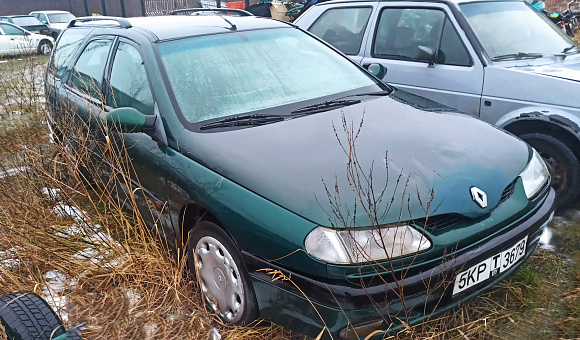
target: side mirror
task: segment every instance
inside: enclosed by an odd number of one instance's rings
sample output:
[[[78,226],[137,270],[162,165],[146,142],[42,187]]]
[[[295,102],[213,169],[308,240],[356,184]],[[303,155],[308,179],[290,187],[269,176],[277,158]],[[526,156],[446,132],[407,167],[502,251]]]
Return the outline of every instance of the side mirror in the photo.
[[[375,76],[380,79],[383,79],[387,72],[387,71],[386,67],[381,64],[375,63],[368,65],[367,69],[368,69],[369,72]]]
[[[28,36],[32,34],[31,33],[27,31],[26,32],[25,30],[24,35]]]
[[[145,129],[153,128],[155,125],[156,115],[145,115],[133,108],[129,107],[123,107],[112,110],[106,114],[106,121],[109,126],[117,128],[122,132],[141,132]]]
[[[49,23],[45,20],[41,21],[43,24],[47,24]]]
[[[433,67],[435,64],[435,50],[429,47],[420,45],[419,47],[418,45],[418,60],[424,61],[428,62],[430,67]]]

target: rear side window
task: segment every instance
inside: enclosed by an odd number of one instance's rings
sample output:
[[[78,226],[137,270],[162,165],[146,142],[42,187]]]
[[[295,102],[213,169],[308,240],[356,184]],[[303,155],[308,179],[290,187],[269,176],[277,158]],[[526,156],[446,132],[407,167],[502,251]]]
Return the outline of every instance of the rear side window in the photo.
[[[93,40],[85,48],[78,59],[73,69],[71,82],[71,86],[76,89],[98,100],[102,101],[102,81],[105,67],[112,41],[110,40]]]
[[[310,27],[309,31],[330,44],[342,52],[349,55],[355,55],[359,53],[363,37],[372,9],[369,7],[349,7],[347,8],[337,8],[328,10]]]
[[[60,34],[60,38],[52,56],[52,58],[49,64],[49,70],[53,73],[56,78],[61,79],[64,75],[70,62],[74,56],[75,52],[86,36],[90,31],[86,29],[68,29]]]
[[[146,73],[141,56],[136,48],[126,43],[120,42],[114,59],[110,79],[110,88],[107,97],[107,104],[113,108],[124,107],[132,107],[144,114],[149,115],[154,114],[153,109],[153,99],[147,78]]]
[[[6,35],[24,35],[24,31],[16,27],[9,25],[4,24],[0,24],[0,28],[3,30]]]

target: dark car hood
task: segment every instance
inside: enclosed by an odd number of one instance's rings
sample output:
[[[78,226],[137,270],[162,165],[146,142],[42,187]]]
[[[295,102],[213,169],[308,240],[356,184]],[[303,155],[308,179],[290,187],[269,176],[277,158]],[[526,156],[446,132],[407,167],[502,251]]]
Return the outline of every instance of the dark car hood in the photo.
[[[225,177],[293,212],[321,225],[336,224],[335,213],[352,214],[357,203],[357,225],[371,225],[371,219],[363,212],[356,188],[349,184],[347,170],[349,146],[342,122],[343,114],[348,128],[356,131],[362,121],[362,127],[355,143],[355,153],[362,173],[368,180],[372,169],[372,185],[377,198],[388,179],[387,187],[377,213],[381,215],[388,209],[386,216],[380,223],[389,223],[412,218],[419,218],[434,214],[457,213],[472,217],[483,215],[496,206],[504,189],[513,181],[526,166],[529,156],[527,144],[485,123],[462,114],[427,111],[413,107],[396,98],[383,97],[347,107],[277,123],[225,132],[207,133],[183,132],[179,139],[181,151]],[[488,207],[484,209],[475,204],[469,191],[473,185],[488,193]],[[361,189],[368,191],[370,184],[361,176]],[[388,173],[385,166],[385,153],[388,160]]]

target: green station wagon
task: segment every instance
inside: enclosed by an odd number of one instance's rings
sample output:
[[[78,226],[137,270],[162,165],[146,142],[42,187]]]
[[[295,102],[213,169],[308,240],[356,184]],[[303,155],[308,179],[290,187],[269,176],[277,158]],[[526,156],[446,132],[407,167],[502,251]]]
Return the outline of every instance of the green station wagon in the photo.
[[[389,86],[318,39],[288,23],[253,17],[213,16],[171,16],[140,18],[76,18],[61,35],[51,58],[46,81],[51,127],[56,141],[75,143],[67,121],[81,121],[94,139],[125,150],[135,171],[124,193],[135,193],[135,205],[148,224],[178,248],[186,247],[192,273],[198,278],[207,304],[226,322],[244,325],[260,317],[313,337],[321,333],[344,339],[363,337],[377,330],[393,332],[458,306],[507,277],[533,253],[554,209],[554,193],[545,164],[533,149],[512,135],[426,99]],[[108,162],[103,152],[93,148],[96,157]]]

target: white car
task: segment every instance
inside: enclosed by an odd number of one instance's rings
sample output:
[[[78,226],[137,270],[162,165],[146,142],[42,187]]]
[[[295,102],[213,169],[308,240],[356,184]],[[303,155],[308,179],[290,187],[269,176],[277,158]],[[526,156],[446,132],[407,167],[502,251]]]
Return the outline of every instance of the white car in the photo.
[[[50,54],[54,45],[54,38],[47,36],[29,32],[22,28],[13,24],[6,22],[0,22],[0,56],[9,55],[14,55],[32,53],[36,53],[45,55]]]
[[[67,27],[69,21],[77,17],[69,12],[65,11],[53,10],[48,10],[46,11],[35,11],[28,14],[35,17],[40,21],[48,26],[49,30],[51,36],[56,40],[61,31]]]

